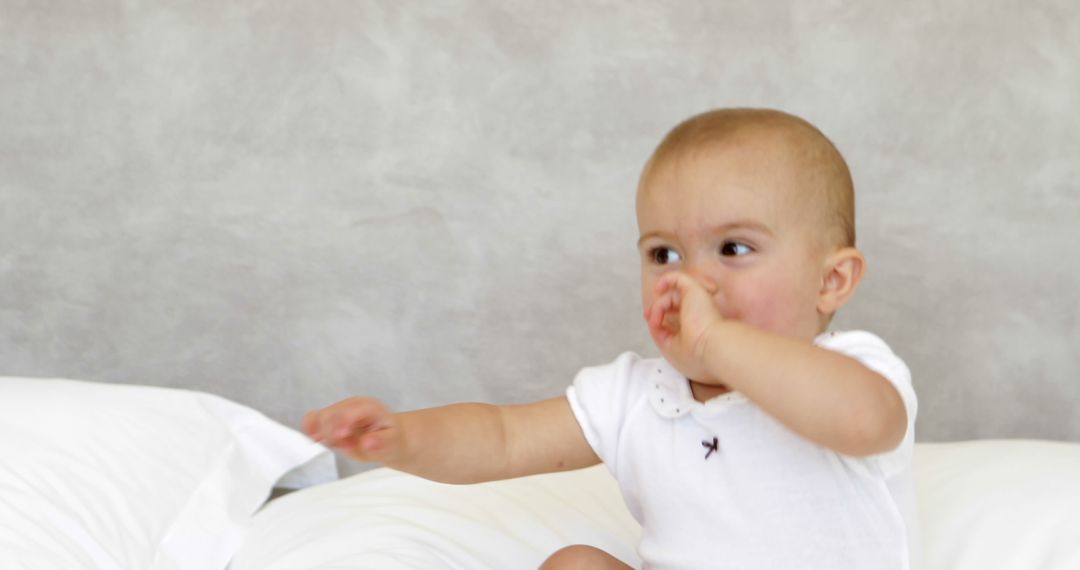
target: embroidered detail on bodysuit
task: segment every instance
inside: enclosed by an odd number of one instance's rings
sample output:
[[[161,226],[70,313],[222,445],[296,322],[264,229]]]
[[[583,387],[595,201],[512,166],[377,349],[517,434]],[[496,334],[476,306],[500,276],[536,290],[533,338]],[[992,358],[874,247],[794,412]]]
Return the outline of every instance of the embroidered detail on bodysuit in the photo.
[[[708,450],[704,458],[707,460],[713,452],[718,452],[718,437],[713,437],[711,443],[707,440],[703,440],[700,444]]]

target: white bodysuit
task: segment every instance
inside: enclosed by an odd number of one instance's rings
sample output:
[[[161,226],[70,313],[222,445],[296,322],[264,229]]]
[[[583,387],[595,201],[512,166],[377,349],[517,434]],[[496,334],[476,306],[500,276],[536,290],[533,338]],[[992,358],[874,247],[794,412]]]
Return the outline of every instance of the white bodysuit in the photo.
[[[646,359],[626,352],[610,364],[582,369],[567,392],[571,407],[590,445],[618,481],[628,508],[644,529],[638,551],[647,568],[680,569],[915,569],[920,566],[911,466],[917,404],[908,369],[881,339],[864,331],[820,334],[814,344],[855,358],[893,383],[902,397],[909,419],[903,442],[895,450],[868,457],[853,457],[840,454],[800,437],[735,391],[701,403],[694,400],[687,379],[663,359]]]

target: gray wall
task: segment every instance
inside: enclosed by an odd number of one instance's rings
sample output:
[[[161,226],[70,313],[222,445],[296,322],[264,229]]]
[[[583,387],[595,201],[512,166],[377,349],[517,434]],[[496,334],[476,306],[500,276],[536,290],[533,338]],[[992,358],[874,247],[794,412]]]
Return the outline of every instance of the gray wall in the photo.
[[[625,349],[655,354],[640,318],[632,196],[640,166],[664,131],[688,115],[719,105],[774,106],[804,115],[830,135],[851,162],[859,194],[860,243],[870,260],[870,272],[858,297],[835,324],[876,330],[910,363],[921,400],[920,440],[1031,436],[1080,440],[1079,261],[1075,251],[1080,205],[1080,14],[1073,1],[753,2],[395,2],[0,0],[0,373],[189,387],[220,393],[294,425],[305,410],[354,394],[374,394],[403,409],[469,399],[514,403],[559,394],[579,367],[608,361]]]

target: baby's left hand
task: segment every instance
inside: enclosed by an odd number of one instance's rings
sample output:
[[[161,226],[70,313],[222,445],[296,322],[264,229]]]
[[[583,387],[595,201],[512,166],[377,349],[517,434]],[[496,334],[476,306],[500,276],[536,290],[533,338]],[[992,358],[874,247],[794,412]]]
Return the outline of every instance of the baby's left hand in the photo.
[[[660,278],[656,285],[657,296],[651,306],[646,309],[644,315],[648,323],[651,336],[666,358],[683,374],[699,382],[712,383],[719,381],[709,374],[705,365],[705,351],[709,336],[716,326],[724,321],[711,296],[699,283],[686,273],[673,270]]]

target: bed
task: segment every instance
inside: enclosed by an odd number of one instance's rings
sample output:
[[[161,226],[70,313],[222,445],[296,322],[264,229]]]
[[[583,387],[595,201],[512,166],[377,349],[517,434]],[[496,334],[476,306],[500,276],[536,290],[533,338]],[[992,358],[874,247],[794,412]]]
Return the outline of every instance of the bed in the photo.
[[[640,530],[623,506],[617,487],[603,467],[468,486],[442,485],[383,468],[338,480],[331,452],[255,410],[214,395],[184,390],[49,379],[0,378],[0,569],[25,569],[274,570],[317,568],[531,568],[564,544],[585,543],[601,547],[633,565],[638,562],[633,548]],[[1080,443],[1026,440],[917,443],[915,461],[925,569],[1080,569]]]

